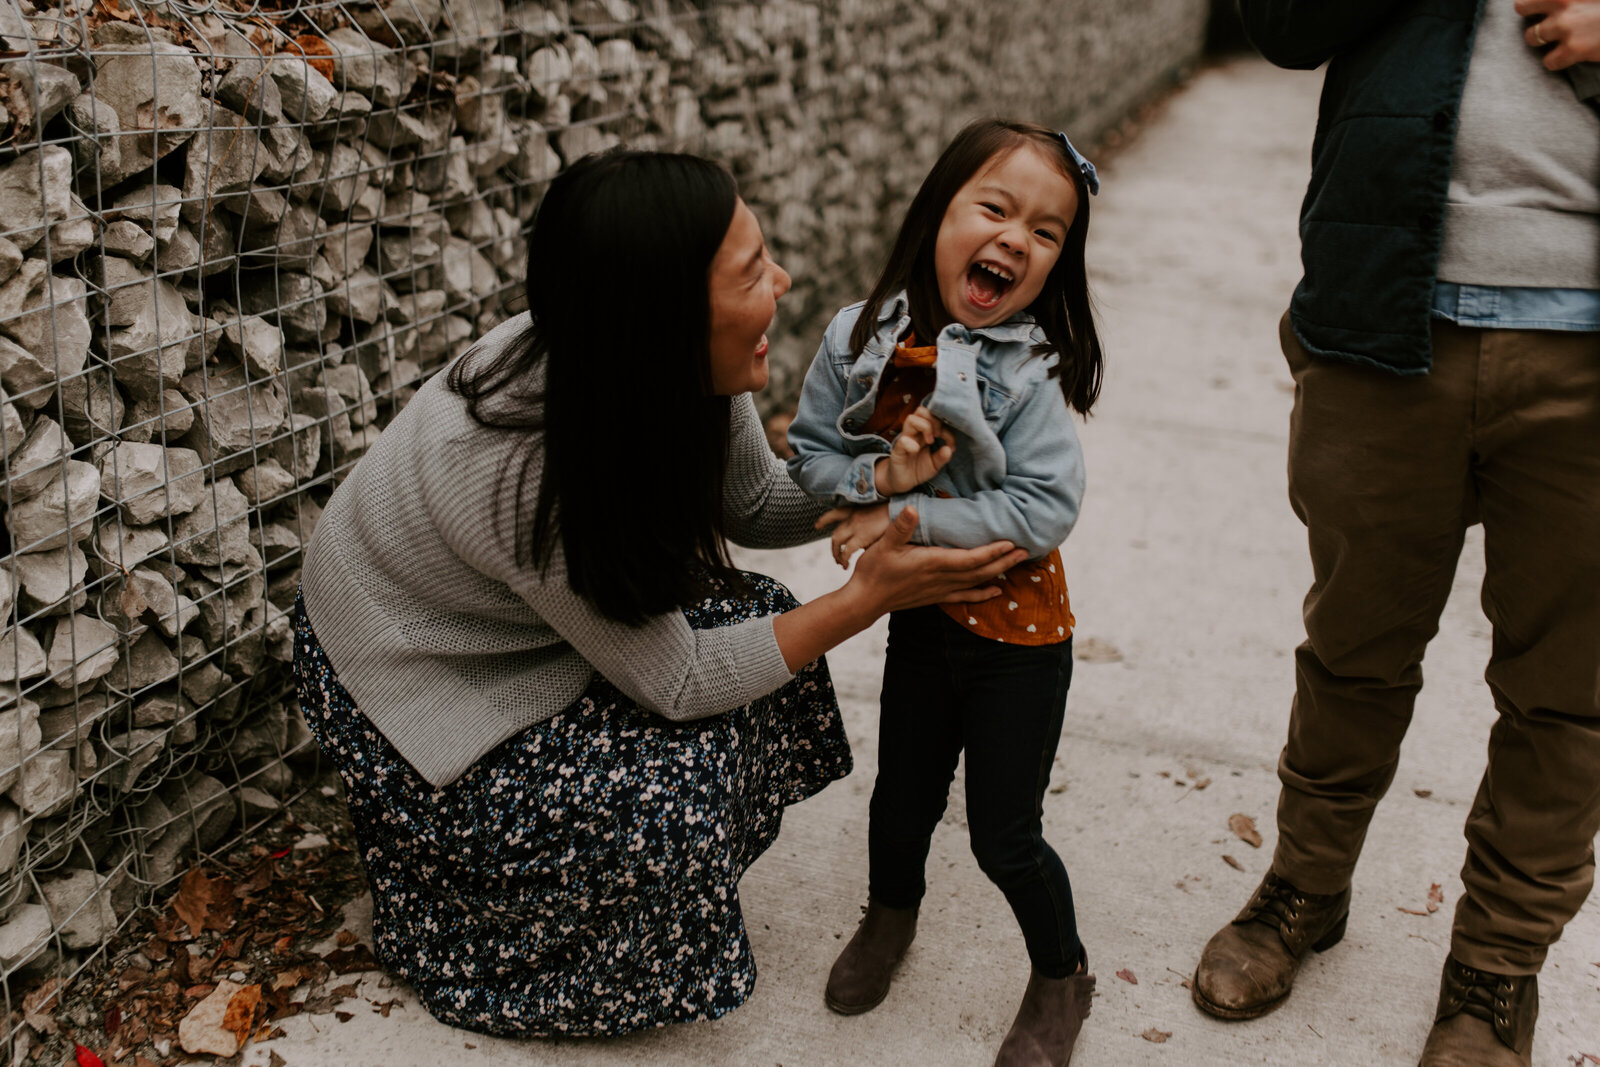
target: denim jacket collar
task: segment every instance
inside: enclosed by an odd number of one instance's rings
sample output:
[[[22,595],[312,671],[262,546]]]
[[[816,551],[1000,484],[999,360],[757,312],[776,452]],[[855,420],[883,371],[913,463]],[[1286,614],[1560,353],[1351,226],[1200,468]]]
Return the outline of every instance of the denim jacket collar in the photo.
[[[953,321],[941,330],[937,340],[947,339],[960,343],[972,344],[980,338],[1001,342],[1024,342],[1032,340],[1037,327],[1035,318],[1026,311],[1020,311],[1001,323],[972,329]],[[889,323],[895,324],[888,343],[890,349],[909,325],[910,318],[908,293],[902,289],[886,303],[879,315],[878,330],[874,340],[880,340],[884,338],[883,326]],[[924,345],[935,341],[920,339]]]

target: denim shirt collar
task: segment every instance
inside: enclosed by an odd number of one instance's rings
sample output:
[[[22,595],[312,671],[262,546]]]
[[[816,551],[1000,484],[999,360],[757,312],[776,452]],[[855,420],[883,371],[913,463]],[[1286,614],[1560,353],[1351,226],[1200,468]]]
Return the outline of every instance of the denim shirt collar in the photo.
[[[949,323],[940,331],[939,339],[948,339],[961,343],[972,343],[977,337],[1000,342],[1025,342],[1033,339],[1037,321],[1026,311],[1020,311],[1001,323],[973,329],[956,322]],[[879,317],[879,335],[886,323],[895,323],[895,330],[890,347],[909,322],[909,301],[907,292],[902,289],[885,306]]]

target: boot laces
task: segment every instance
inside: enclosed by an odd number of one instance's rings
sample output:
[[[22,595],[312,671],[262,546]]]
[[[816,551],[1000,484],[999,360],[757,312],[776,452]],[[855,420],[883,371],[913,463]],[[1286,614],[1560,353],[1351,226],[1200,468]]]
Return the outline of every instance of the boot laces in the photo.
[[[1458,964],[1458,974],[1461,980],[1464,1001],[1461,1011],[1493,1024],[1497,1012],[1503,1016],[1508,1008],[1508,1001],[1500,989],[1501,981],[1499,976]]]
[[[1307,902],[1306,896],[1289,883],[1270,872],[1258,895],[1255,920],[1275,926],[1282,932],[1286,932],[1298,922]]]

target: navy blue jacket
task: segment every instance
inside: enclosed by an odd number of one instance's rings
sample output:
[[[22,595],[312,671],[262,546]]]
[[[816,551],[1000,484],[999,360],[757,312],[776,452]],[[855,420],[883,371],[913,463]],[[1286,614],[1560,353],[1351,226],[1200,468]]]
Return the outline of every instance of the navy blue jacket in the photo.
[[[1239,0],[1247,36],[1268,60],[1282,67],[1310,70],[1328,61],[1312,155],[1312,174],[1300,219],[1304,273],[1291,302],[1291,323],[1301,343],[1314,354],[1378,366],[1404,375],[1425,374],[1431,365],[1430,317],[1459,108],[1482,0]]]

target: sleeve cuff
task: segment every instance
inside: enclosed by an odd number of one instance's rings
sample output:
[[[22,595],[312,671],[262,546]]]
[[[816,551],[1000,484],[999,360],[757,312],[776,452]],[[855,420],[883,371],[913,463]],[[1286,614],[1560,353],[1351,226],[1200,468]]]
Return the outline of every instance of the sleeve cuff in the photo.
[[[847,503],[858,506],[867,506],[883,502],[885,498],[877,491],[875,473],[876,462],[883,457],[875,453],[859,455],[853,459],[839,488],[839,496]]]
[[[929,503],[937,498],[922,494],[906,493],[889,497],[889,517],[891,522],[895,521],[903,510],[908,506],[916,507],[918,515],[918,524],[912,535],[912,543],[923,545],[933,545],[928,510]]]

